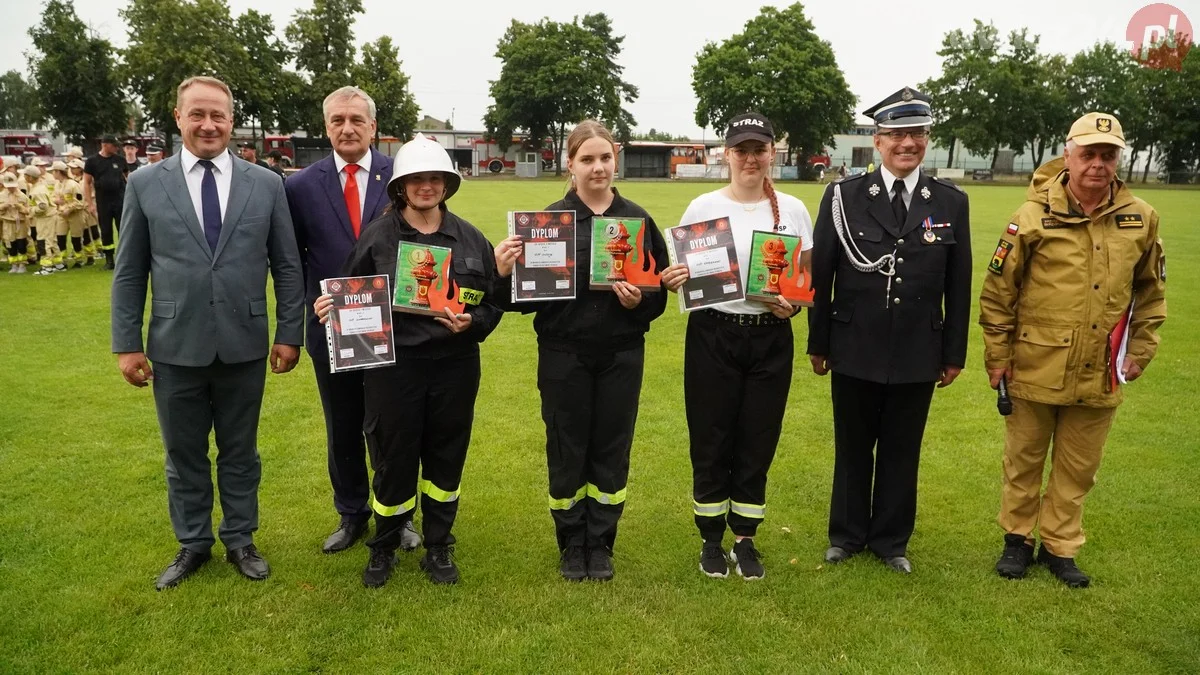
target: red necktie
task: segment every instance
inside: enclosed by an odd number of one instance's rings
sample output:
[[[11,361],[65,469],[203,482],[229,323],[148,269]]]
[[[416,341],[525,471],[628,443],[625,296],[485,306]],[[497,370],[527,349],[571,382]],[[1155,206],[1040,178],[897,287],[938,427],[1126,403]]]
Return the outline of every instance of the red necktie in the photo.
[[[361,210],[358,186],[355,175],[360,166],[356,164],[347,164],[344,168],[347,178],[344,190],[344,196],[352,229],[356,240],[359,238],[361,225]]]

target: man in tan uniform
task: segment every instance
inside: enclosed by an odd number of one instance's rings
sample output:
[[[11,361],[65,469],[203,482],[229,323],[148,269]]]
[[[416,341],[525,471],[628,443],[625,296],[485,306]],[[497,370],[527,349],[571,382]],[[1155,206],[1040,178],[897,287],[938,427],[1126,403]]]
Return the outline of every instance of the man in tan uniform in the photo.
[[[1122,396],[1119,382],[1137,380],[1156,353],[1159,327],[1166,318],[1165,267],[1157,211],[1136,196],[1115,175],[1124,141],[1120,122],[1113,115],[1092,112],[1078,119],[1071,127],[1063,155],[1036,170],[1025,201],[1005,231],[984,275],[980,322],[984,332],[986,366],[993,389],[1004,379],[1009,382],[1014,411],[1006,420],[1002,503],[998,521],[1006,533],[1004,553],[995,567],[1000,577],[1023,578],[1034,557],[1034,529],[1039,529],[1042,544],[1036,558],[1069,587],[1086,587],[1090,580],[1073,562],[1085,540],[1081,524],[1083,499],[1094,484],[1107,434]],[[1123,360],[1109,338],[1128,314],[1127,347]],[[1051,470],[1044,496],[1041,492],[1044,463],[1052,441]]]

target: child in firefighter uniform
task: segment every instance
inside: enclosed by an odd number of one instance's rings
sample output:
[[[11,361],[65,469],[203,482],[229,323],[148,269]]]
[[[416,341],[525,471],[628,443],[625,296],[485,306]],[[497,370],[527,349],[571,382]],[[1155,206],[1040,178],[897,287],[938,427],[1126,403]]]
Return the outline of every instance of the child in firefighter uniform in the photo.
[[[7,172],[0,173],[0,225],[3,231],[3,238],[6,245],[7,259],[10,265],[9,274],[25,274],[28,239],[28,215],[30,210],[26,196],[21,193],[15,176]]]
[[[36,253],[40,269],[33,274],[40,276],[47,276],[66,268],[60,262],[55,262],[59,253],[55,236],[58,217],[56,206],[53,202],[54,183],[52,178],[45,176],[40,168],[32,165],[25,168],[24,173],[26,178],[28,198],[31,210],[31,227],[36,230]]]
[[[71,234],[73,245],[76,237],[80,238],[79,245],[75,247],[75,255],[76,267],[83,265],[93,265],[99,254],[97,247],[99,239],[99,230],[96,218],[86,207],[87,200],[83,193],[84,187],[84,161],[79,158],[71,158],[67,163],[70,178],[76,182],[79,188],[77,195],[80,202],[77,218],[78,223],[72,222]],[[76,233],[76,226],[80,232]]]
[[[72,261],[75,267],[82,267],[82,239],[83,221],[82,214],[85,209],[81,185],[70,177],[68,164],[57,160],[50,169],[55,181],[53,201],[57,214],[55,225],[55,236],[58,253],[55,261],[64,265]],[[73,249],[67,247],[70,236]]]
[[[781,294],[773,303],[737,300],[689,314],[684,359],[684,392],[693,474],[693,514],[703,540],[699,569],[709,577],[722,578],[728,576],[728,563],[721,546],[726,527],[736,536],[729,558],[744,579],[761,579],[766,573],[752,539],[765,517],[767,476],[778,444],[791,383],[794,347],[791,318],[798,313]],[[775,191],[768,174],[775,154],[773,127],[768,119],[755,112],[733,117],[725,134],[731,184],[720,190],[702,195],[690,203],[680,222],[684,225],[728,217],[734,237],[740,276],[745,287],[753,231],[772,231],[801,237],[801,266],[807,271],[813,244],[811,219],[801,200]],[[662,278],[667,287],[676,292],[689,277],[687,265],[677,264],[667,268]]]
[[[1125,141],[1119,121],[1110,114],[1090,112],[1071,126],[1064,154],[1036,170],[1024,203],[1009,222],[987,267],[980,302],[986,365],[993,388],[1006,379],[1013,411],[1006,419],[1001,506],[998,521],[1004,531],[1005,548],[995,570],[1002,578],[1023,578],[1034,559],[1035,529],[1042,540],[1036,557],[1061,581],[1072,588],[1087,587],[1091,581],[1073,562],[1085,540],[1082,524],[1083,500],[1095,483],[1103,448],[1118,405],[1123,401],[1121,382],[1135,380],[1155,355],[1159,341],[1158,329],[1166,319],[1165,263],[1156,210],[1131,192],[1115,173]],[[1043,494],[1042,477],[1049,450],[1051,469]],[[1124,359],[1116,337],[1128,338]]]
[[[411,519],[420,497],[425,553],[420,565],[434,583],[456,583],[460,575],[452,557],[454,540],[451,530],[457,513],[461,478],[471,435],[474,406],[481,376],[479,345],[498,325],[503,312],[491,302],[495,268],[492,245],[480,231],[448,210],[444,204],[458,189],[462,181],[443,147],[421,135],[398,150],[387,192],[393,203],[387,212],[365,227],[343,270],[346,276],[387,274],[395,289],[398,246],[404,242],[451,248],[452,262],[449,281],[458,285],[458,313],[447,307],[443,318],[395,312],[393,318],[396,364],[364,371],[365,433],[374,474],[372,507],[376,516],[376,534],[367,544],[371,552],[362,580],[367,587],[382,587],[390,577],[406,521]],[[315,313],[325,323],[332,299],[324,294],[314,304]]]
[[[538,337],[538,384],[545,427],[550,511],[555,525],[562,577],[571,581],[612,579],[614,572],[611,559],[619,520],[624,508],[631,452],[644,367],[644,336],[653,320],[665,311],[666,292],[648,292],[622,280],[606,290],[589,290],[593,217],[644,219],[646,236],[638,261],[653,260],[654,270],[662,271],[668,264],[666,245],[654,221],[643,208],[624,198],[612,186],[616,152],[612,134],[600,123],[589,119],[576,126],[566,141],[571,184],[566,197],[545,208],[549,211],[575,211],[576,238],[575,259],[577,296],[571,301],[505,303],[505,309],[536,313],[533,326]],[[510,298],[512,267],[522,251],[522,240],[516,234],[501,242],[495,252],[502,281],[496,295]]]

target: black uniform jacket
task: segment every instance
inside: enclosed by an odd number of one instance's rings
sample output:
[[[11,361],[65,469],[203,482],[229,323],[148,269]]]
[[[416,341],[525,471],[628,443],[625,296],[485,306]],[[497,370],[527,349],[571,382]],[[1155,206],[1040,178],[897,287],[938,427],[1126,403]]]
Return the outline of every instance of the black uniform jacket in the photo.
[[[563,199],[549,206],[544,210],[572,210],[576,212],[576,297],[570,301],[511,302],[511,276],[501,280],[497,302],[510,311],[535,312],[534,327],[539,343],[548,348],[575,353],[611,353],[641,346],[651,321],[663,313],[667,302],[667,292],[661,284],[658,292],[643,291],[641,303],[632,310],[624,308],[613,290],[590,290],[592,212],[572,190]],[[614,198],[609,208],[599,217],[618,218],[640,218],[646,221],[649,236],[647,261],[653,260],[659,272],[670,264],[665,241],[655,222],[643,208],[625,199],[614,189]]]
[[[826,355],[829,368],[841,374],[878,383],[911,383],[936,381],[945,365],[962,367],[965,363],[971,294],[971,258],[968,197],[960,188],[922,173],[913,194],[904,225],[896,223],[880,170],[829,184],[822,199],[814,232],[813,272],[814,306],[809,314],[808,354]],[[836,232],[832,215],[833,185],[840,185],[847,221],[846,232],[870,262],[895,251],[895,274],[888,294],[888,277],[877,272],[865,273],[854,269]]]
[[[342,270],[345,276],[388,275],[391,289],[396,287],[397,252],[401,241],[451,248],[452,252],[452,279],[461,288],[483,291],[484,296],[478,305],[466,304],[464,311],[472,316],[471,328],[461,333],[455,334],[432,317],[393,311],[393,331],[397,356],[413,358],[439,358],[478,351],[478,346],[498,325],[503,313],[494,303],[495,259],[492,245],[477,228],[442,207],[442,224],[436,232],[423,234],[404,221],[399,211],[393,210],[383,214],[364,228]]]

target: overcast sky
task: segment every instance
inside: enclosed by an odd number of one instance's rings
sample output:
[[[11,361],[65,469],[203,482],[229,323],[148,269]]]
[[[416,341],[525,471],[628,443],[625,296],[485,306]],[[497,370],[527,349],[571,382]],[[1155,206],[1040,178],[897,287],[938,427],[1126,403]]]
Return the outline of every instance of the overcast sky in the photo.
[[[721,41],[740,31],[764,3],[786,7],[786,3],[698,0],[667,2],[648,0],[611,0],[605,3],[586,3],[575,0],[474,0],[418,3],[364,0],[365,14],[358,17],[354,27],[360,45],[387,33],[394,39],[421,112],[442,119],[452,115],[456,129],[481,129],[483,115],[489,103],[488,81],[499,76],[500,63],[494,56],[496,44],[511,19],[533,22],[545,17],[565,22],[601,8],[611,17],[616,33],[626,35],[621,61],[627,80],[640,88],[641,96],[631,107],[639,131],[654,129],[697,137],[714,132],[700,129],[694,121],[695,100],[691,87],[691,70],[697,53],[707,41]],[[911,86],[941,72],[937,52],[945,32],[959,27],[969,33],[974,18],[994,22],[1002,34],[1024,26],[1042,37],[1042,51],[1072,54],[1105,39],[1124,45],[1130,18],[1148,3],[1119,0],[1012,0],[980,2],[910,3],[876,0],[842,1],[805,2],[805,10],[820,37],[831,44],[861,111],[903,86]],[[28,29],[40,19],[41,0],[0,0],[0,71],[27,69]],[[117,13],[126,0],[76,0],[79,17],[119,47],[128,37]],[[235,16],[250,7],[272,14],[280,36],[296,9],[311,6],[311,0],[227,0]],[[1200,0],[1176,0],[1172,3],[1195,24],[1200,21]]]

